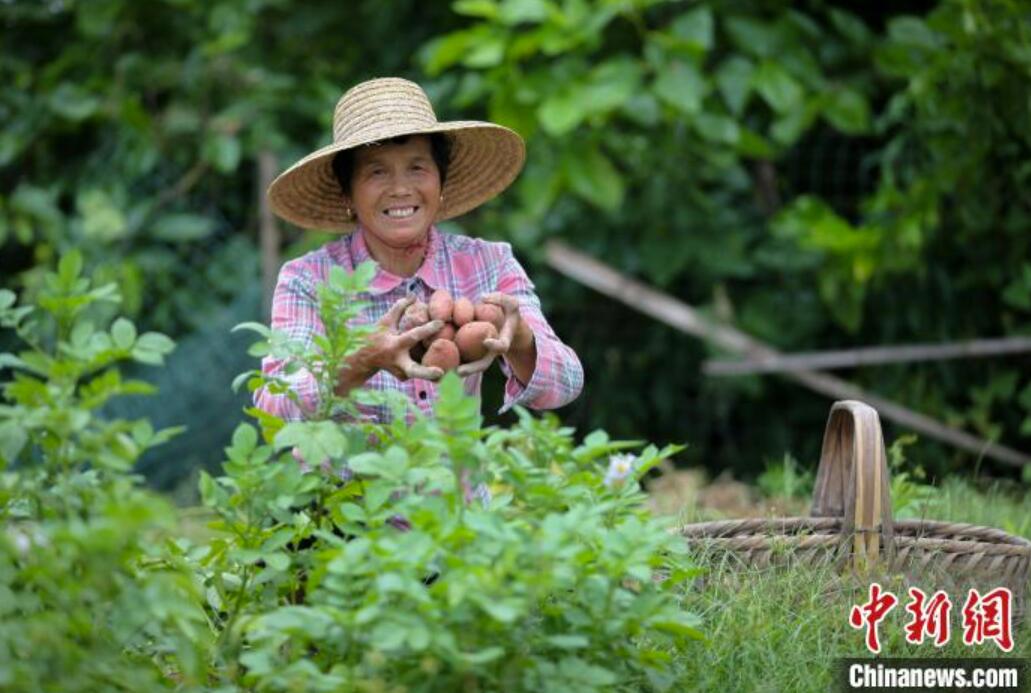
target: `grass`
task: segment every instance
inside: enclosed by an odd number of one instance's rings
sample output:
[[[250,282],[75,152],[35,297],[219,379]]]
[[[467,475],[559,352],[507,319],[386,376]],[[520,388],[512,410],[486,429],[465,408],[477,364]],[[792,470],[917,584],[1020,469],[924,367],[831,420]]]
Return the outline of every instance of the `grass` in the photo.
[[[700,616],[706,640],[695,645],[683,662],[686,672],[671,690],[756,691],[824,691],[836,689],[835,663],[838,658],[871,657],[864,645],[864,633],[849,626],[848,615],[852,606],[866,600],[869,581],[841,576],[828,567],[739,571],[699,561],[710,568],[702,579],[682,595],[684,609]],[[892,488],[898,496],[912,499],[894,512],[898,516],[957,521],[990,526],[1031,538],[1031,495],[1017,487],[998,484],[977,487],[966,481],[952,479],[932,489]],[[725,479],[707,486],[698,473],[689,471],[651,488],[657,508],[674,512],[682,523],[738,516],[745,513],[763,516],[807,515],[806,485],[790,479],[782,484],[795,490],[795,496],[764,496],[754,488]],[[881,580],[902,601],[881,624],[882,657],[1031,657],[1031,616],[1014,628],[1015,651],[1005,655],[993,643],[972,648],[962,645],[960,619],[961,595],[951,594],[953,631],[950,643],[941,650],[928,643],[917,647],[904,641],[906,586],[899,578]],[[194,540],[206,540],[212,532],[206,526],[213,515],[204,508],[182,508],[182,533]],[[766,491],[776,493],[776,484],[767,484]],[[934,585],[917,584],[929,593]]]
[[[836,688],[835,661],[843,657],[871,657],[864,644],[864,633],[849,626],[848,615],[853,605],[866,601],[869,580],[841,576],[828,567],[814,568],[802,567],[739,571],[711,564],[703,584],[684,592],[683,607],[703,618],[702,629],[707,638],[686,661],[687,673],[678,684],[685,689],[739,691],[828,691]],[[962,480],[949,480],[927,495],[931,500],[910,506],[905,515],[993,526],[1031,539],[1031,496],[997,484],[981,490]],[[964,595],[952,593],[952,640],[942,649],[927,643],[917,646],[904,641],[904,626],[910,615],[904,611],[908,586],[901,576],[881,577],[882,586],[896,594],[901,602],[881,624],[882,657],[1031,657],[1031,614],[1014,627],[1015,650],[1006,655],[993,643],[970,648],[962,644],[961,612]],[[687,521],[712,519],[720,513],[698,506],[682,508],[678,516]],[[930,593],[934,584],[915,584]]]

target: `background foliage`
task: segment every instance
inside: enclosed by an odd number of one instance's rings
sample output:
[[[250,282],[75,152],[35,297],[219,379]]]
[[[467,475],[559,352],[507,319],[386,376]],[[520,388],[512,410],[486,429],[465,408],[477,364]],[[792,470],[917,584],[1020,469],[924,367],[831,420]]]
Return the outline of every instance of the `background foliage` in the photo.
[[[15,2],[0,5],[4,39],[0,73],[10,87],[0,93],[0,265],[6,286],[37,295],[43,270],[68,248],[81,248],[89,274],[118,284],[129,313],[145,329],[159,329],[185,341],[203,334],[187,358],[169,363],[185,393],[148,406],[158,424],[184,423],[209,439],[186,454],[150,461],[155,480],[168,485],[194,465],[214,461],[243,401],[216,396],[245,365],[224,356],[241,350],[211,326],[261,318],[257,294],[255,156],[273,150],[284,165],[328,139],[331,106],[344,88],[366,77],[396,73],[425,83],[442,117],[486,117],[515,128],[528,140],[529,162],[517,185],[495,203],[458,221],[465,232],[515,242],[558,332],[582,355],[588,387],[563,418],[583,430],[601,426],[617,435],[690,442],[689,460],[750,473],[790,448],[804,461],[813,459],[828,402],[773,379],[704,380],[698,369],[707,347],[557,276],[540,262],[541,240],[558,237],[786,350],[1027,334],[1031,307],[1028,221],[1031,132],[1026,86],[1031,62],[1028,7],[1015,0],[953,0],[857,10],[845,3],[738,0],[460,0],[450,5],[407,1],[301,4],[283,0]],[[1019,449],[1031,436],[1031,370],[1025,357],[870,369],[845,374],[870,389]],[[909,454],[937,473],[971,463],[966,457],[922,441]],[[293,253],[319,239],[297,236]]]

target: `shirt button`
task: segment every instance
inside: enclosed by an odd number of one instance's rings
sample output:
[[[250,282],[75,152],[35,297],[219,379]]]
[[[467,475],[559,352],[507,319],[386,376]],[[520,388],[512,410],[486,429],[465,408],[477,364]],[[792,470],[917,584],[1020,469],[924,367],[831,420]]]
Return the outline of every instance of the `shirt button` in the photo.
[[[427,392],[424,390],[420,390],[422,391],[419,391],[418,395],[421,400],[425,400],[427,397]]]
[[[417,286],[417,280],[413,278],[406,280],[406,288],[408,292],[414,292]]]

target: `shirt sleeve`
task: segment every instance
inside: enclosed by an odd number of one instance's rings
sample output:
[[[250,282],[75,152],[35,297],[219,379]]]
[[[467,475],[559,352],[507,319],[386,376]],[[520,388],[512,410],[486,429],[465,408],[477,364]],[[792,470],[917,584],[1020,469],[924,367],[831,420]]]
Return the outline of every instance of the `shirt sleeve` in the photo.
[[[318,306],[311,274],[298,259],[284,265],[280,272],[274,293],[271,312],[271,328],[286,334],[289,339],[302,342],[310,349],[315,334],[325,331],[318,314]],[[301,402],[301,407],[286,394],[271,394],[265,386],[255,391],[253,400],[256,407],[268,413],[288,421],[304,420],[318,409],[318,388],[314,376],[306,370],[302,369],[288,376],[283,373],[289,361],[268,355],[262,359],[262,372],[268,376],[279,376],[288,381]]]
[[[582,391],[584,379],[583,369],[577,354],[560,340],[544,316],[533,284],[520,264],[515,258],[509,244],[501,243],[501,269],[496,290],[519,299],[521,315],[534,334],[536,353],[535,368],[529,382],[524,385],[517,380],[505,360],[501,362],[502,371],[507,378],[503,405],[498,413],[504,413],[516,404],[537,410],[558,408],[574,400]]]

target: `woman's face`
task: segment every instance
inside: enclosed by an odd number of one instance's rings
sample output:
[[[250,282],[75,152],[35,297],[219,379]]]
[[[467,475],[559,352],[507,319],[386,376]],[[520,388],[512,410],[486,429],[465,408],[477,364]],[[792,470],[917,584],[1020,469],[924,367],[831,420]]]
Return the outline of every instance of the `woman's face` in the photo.
[[[351,188],[352,195],[349,201],[364,229],[382,243],[394,249],[401,249],[423,240],[437,215],[440,204],[441,187],[439,172],[433,158],[429,138],[425,136],[411,136],[403,143],[393,143],[363,147],[357,150]]]

